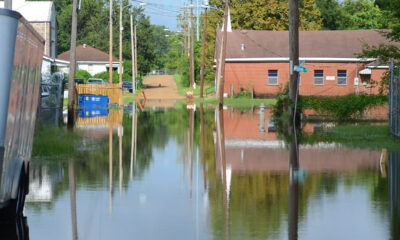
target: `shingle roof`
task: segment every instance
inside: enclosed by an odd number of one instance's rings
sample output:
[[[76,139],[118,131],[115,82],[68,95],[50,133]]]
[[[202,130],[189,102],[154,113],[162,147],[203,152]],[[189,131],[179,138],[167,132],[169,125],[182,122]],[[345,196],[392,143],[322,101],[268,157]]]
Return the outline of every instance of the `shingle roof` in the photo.
[[[339,58],[354,58],[362,52],[362,48],[364,43],[375,46],[381,43],[393,43],[383,36],[376,30],[330,30],[326,31],[299,31],[299,45],[300,57]],[[289,35],[288,31],[266,31],[244,30],[235,30],[228,32],[227,53],[227,58],[289,58]],[[217,31],[217,39],[220,39],[222,35],[221,31]],[[216,42],[217,50],[219,47],[219,41]],[[242,44],[244,44],[244,49],[242,52]],[[399,42],[395,44],[400,46]]]
[[[105,62],[109,61],[109,54],[87,45],[84,47],[83,45],[79,45],[76,49],[76,61],[98,61]],[[58,59],[69,61],[70,59],[70,50],[69,50],[65,52],[59,55],[58,54]],[[113,61],[118,61],[118,59],[114,57],[113,56]]]

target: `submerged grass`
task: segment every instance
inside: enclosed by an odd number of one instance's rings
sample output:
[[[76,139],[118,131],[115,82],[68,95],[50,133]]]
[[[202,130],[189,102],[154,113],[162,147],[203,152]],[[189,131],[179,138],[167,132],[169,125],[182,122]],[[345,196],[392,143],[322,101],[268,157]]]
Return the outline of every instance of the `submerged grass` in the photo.
[[[32,156],[47,156],[68,155],[73,155],[75,152],[76,143],[79,137],[73,132],[68,130],[67,127],[50,127],[42,123],[38,123],[35,133],[34,138],[32,150]]]
[[[329,129],[324,132],[323,131],[310,134],[304,134],[302,140],[302,144],[312,144],[320,142],[334,143],[338,143],[351,148],[358,148],[381,149],[387,149],[390,151],[400,152],[400,139],[390,135],[390,131],[387,125],[383,126],[371,125],[341,125]]]

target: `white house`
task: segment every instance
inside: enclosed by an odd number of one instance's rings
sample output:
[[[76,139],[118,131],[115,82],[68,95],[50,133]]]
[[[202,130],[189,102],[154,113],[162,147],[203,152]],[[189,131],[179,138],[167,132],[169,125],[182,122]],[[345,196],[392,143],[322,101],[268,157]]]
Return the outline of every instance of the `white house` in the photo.
[[[56,58],[57,52],[57,34],[56,16],[54,3],[51,1],[33,1],[17,0],[13,0],[12,5],[12,9],[20,13],[45,40],[44,55],[48,56],[52,58]],[[0,8],[4,8],[4,1],[0,1]]]
[[[88,71],[92,76],[98,73],[108,71],[109,67],[109,54],[106,53],[90,46],[85,44],[77,46],[76,51],[77,70],[84,70]],[[66,51],[58,56],[58,59],[54,59],[54,66],[55,64],[60,72],[68,73],[69,69],[70,51]],[[119,62],[117,58],[113,57],[112,67],[113,71],[118,70],[119,73]]]

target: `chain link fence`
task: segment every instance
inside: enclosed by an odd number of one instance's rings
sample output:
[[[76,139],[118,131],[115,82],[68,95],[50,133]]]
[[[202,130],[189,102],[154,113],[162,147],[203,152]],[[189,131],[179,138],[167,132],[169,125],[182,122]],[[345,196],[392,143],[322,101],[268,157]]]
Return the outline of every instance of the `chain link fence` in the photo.
[[[392,60],[390,68],[389,92],[389,110],[390,126],[391,134],[396,135],[394,136],[400,137],[400,66],[396,66],[393,60]]]
[[[45,123],[58,125],[62,115],[63,103],[63,85],[64,75],[61,73],[55,73],[51,75],[42,75],[41,85],[40,106],[40,119]]]

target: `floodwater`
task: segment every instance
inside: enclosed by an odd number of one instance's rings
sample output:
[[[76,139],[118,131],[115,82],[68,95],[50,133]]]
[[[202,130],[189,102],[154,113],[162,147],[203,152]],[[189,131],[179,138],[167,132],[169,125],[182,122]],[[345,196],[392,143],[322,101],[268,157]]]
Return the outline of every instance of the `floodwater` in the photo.
[[[142,112],[129,105],[120,110],[92,113],[82,112],[72,136],[52,141],[47,140],[46,145],[56,144],[64,140],[73,145],[73,149],[57,145],[57,152],[32,150],[37,156],[32,157],[30,187],[25,210],[30,239],[86,239],[317,239],[400,239],[400,155],[383,149],[365,148],[350,148],[340,143],[315,141],[311,144],[300,144],[298,151],[299,159],[299,170],[293,170],[293,163],[284,140],[279,137],[269,109],[259,108],[241,110],[229,108],[220,113],[211,107],[188,110],[184,107],[176,109],[154,109]],[[303,130],[311,135],[315,132],[334,127],[335,123],[317,123],[304,125]],[[35,142],[34,148],[44,147],[39,142]],[[38,131],[47,131],[52,127],[45,127]],[[43,137],[34,141],[45,141]]]

